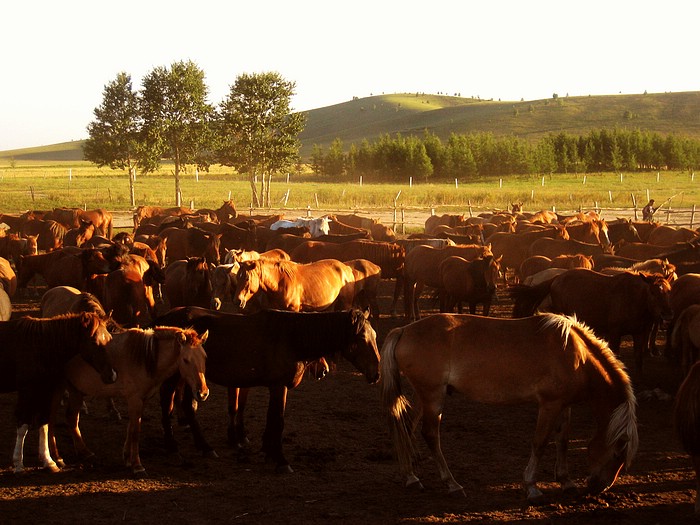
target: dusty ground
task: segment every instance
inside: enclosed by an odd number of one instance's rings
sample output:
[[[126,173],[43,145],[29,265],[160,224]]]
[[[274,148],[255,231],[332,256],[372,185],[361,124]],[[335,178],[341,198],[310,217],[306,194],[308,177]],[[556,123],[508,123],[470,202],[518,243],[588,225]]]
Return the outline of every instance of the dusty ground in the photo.
[[[670,425],[672,400],[648,394],[656,388],[673,395],[678,378],[662,358],[649,358],[645,383],[638,385],[640,449],[636,462],[609,492],[597,497],[564,497],[553,482],[553,449],[546,455],[540,475],[547,500],[540,506],[527,506],[519,486],[528,455],[535,418],[534,407],[485,407],[470,403],[456,395],[449,399],[442,428],[443,450],[455,477],[465,487],[467,498],[447,497],[431,458],[424,452],[420,467],[425,492],[408,492],[403,488],[380,410],[378,385],[371,386],[346,362],[321,382],[306,379],[289,395],[284,446],[295,472],[280,476],[255,453],[249,463],[240,463],[225,441],[226,418],[225,391],[214,385],[211,398],[200,409],[200,421],[220,456],[217,460],[200,458],[186,429],[177,428],[177,437],[187,464],[183,465],[164,454],[156,398],[149,402],[144,423],[140,450],[149,477],[134,480],[119,461],[127,424],[110,418],[102,401],[90,401],[91,413],[82,417],[82,430],[87,442],[100,458],[93,469],[76,466],[69,436],[60,428],[59,444],[70,467],[55,475],[36,469],[36,433],[32,433],[25,448],[28,473],[17,477],[10,468],[14,434],[12,393],[0,396],[0,521],[4,523],[195,523],[282,523],[299,524],[523,522],[623,524],[692,523],[693,475]],[[591,434],[587,408],[576,408],[569,462],[573,477],[582,483],[586,473],[585,442]],[[257,389],[252,396],[247,422],[253,451],[259,448],[267,396],[266,390]],[[378,325],[379,339],[401,322],[382,315]],[[17,314],[36,314],[36,301],[20,300],[16,306]],[[509,316],[510,306],[504,299],[494,313],[498,316]],[[389,282],[383,289],[382,305],[386,308],[391,290]],[[434,307],[427,299],[422,304],[427,311]]]

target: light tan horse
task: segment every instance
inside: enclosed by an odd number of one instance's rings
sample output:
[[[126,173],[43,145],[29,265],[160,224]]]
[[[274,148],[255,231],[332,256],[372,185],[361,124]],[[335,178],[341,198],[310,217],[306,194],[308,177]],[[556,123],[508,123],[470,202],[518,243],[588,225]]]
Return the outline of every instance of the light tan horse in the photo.
[[[511,405],[525,403],[538,403],[539,409],[530,458],[523,475],[523,485],[529,501],[543,496],[536,483],[536,473],[542,454],[551,437],[555,438],[557,454],[555,471],[556,479],[565,491],[576,488],[568,474],[566,455],[571,406],[576,402],[589,401],[597,427],[588,448],[590,472],[587,482],[590,492],[599,493],[613,485],[623,467],[628,467],[637,450],[636,401],[628,374],[604,341],[595,337],[590,330],[572,318],[551,314],[546,314],[517,320],[453,314],[436,314],[392,331],[387,335],[381,353],[382,403],[388,417],[394,445],[407,486],[421,486],[413,467],[412,423],[409,416],[410,404],[401,391],[401,373],[415,389],[418,408],[416,423],[422,422],[421,432],[437,464],[441,478],[447,485],[450,493],[465,493],[451,474],[441,450],[439,430],[443,410],[448,393],[461,392],[471,400],[489,404]]]
[[[237,278],[238,283],[236,289],[235,296],[242,311],[256,294],[263,295],[269,308],[294,311],[322,311],[334,307],[338,310],[351,309],[354,296],[354,276],[351,268],[338,260],[328,259],[306,264],[299,264],[292,261],[277,261],[260,259],[241,262]]]
[[[81,458],[88,459],[94,456],[83,441],[78,425],[79,419],[79,410],[86,395],[98,397],[124,397],[128,403],[129,422],[123,452],[124,463],[137,475],[146,474],[139,455],[139,438],[144,402],[154,394],[163,381],[177,372],[189,386],[198,402],[206,400],[209,393],[205,377],[206,354],[203,347],[207,339],[207,332],[200,336],[194,330],[169,327],[158,327],[152,330],[130,329],[112,335],[112,340],[106,348],[117,374],[117,382],[111,385],[104,384],[97,373],[81,358],[73,358],[65,367],[65,377],[69,386],[69,405],[66,412],[68,425],[77,453]],[[50,430],[50,441],[54,458],[58,461],[60,457]],[[52,421],[56,421],[56,407]]]

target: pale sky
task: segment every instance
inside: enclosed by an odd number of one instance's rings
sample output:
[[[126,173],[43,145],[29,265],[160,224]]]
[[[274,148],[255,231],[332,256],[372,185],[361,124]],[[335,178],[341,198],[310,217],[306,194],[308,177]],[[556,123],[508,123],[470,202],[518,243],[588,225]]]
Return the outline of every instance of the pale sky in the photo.
[[[239,74],[275,71],[296,84],[293,110],[309,110],[375,94],[401,92],[445,93],[508,100],[551,98],[553,93],[565,96],[700,90],[700,68],[697,64],[699,4],[694,0],[578,0],[511,0],[353,1],[119,0],[7,0],[0,5],[0,150],[37,146],[87,138],[86,126],[93,120],[93,109],[101,104],[103,87],[123,71],[131,75],[135,90],[153,68],[191,59],[204,71],[212,105],[221,102]]]

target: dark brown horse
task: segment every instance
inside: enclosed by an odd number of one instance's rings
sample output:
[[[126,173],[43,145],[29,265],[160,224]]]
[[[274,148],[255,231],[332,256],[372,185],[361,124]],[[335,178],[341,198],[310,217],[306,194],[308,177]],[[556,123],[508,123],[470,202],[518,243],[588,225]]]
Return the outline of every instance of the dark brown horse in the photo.
[[[700,514],[700,405],[698,401],[700,397],[700,363],[694,363],[677,392],[674,407],[674,424],[676,432],[684,450],[690,457],[695,474],[696,494],[694,509],[696,515]]]
[[[547,309],[553,312],[574,315],[608,341],[612,350],[618,354],[622,336],[631,334],[634,342],[634,358],[637,373],[641,373],[644,356],[649,353],[651,331],[657,322],[670,320],[673,314],[668,300],[672,285],[662,276],[639,273],[625,273],[609,276],[586,269],[571,269],[553,279],[532,287],[516,287],[511,290],[515,300],[514,317],[530,316],[548,296],[550,303]]]
[[[171,308],[182,306],[196,306],[208,308],[212,300],[212,289],[209,266],[203,257],[192,257],[185,260],[174,261],[166,268],[163,286],[163,294]]]
[[[439,469],[441,479],[447,484],[450,493],[465,493],[450,472],[440,447],[440,424],[448,395],[454,391],[461,392],[473,401],[497,405],[536,403],[539,408],[529,461],[523,475],[523,485],[528,501],[543,497],[536,483],[537,468],[545,448],[553,436],[556,443],[555,479],[565,491],[575,489],[574,483],[568,476],[566,455],[572,404],[589,401],[595,421],[595,433],[588,447],[590,474],[587,480],[589,490],[597,494],[613,485],[623,467],[628,467],[637,450],[636,402],[631,383],[622,363],[616,359],[605,342],[595,337],[589,329],[572,318],[550,314],[512,320],[468,315],[437,314],[392,331],[387,335],[381,353],[382,401],[406,486],[422,486],[414,470],[412,432],[421,423],[421,432]],[[418,407],[415,424],[409,416],[410,403],[401,390],[402,374],[415,389]]]
[[[251,315],[230,314],[195,308],[178,308],[157,320],[158,325],[193,327],[198,331],[208,330],[209,337],[205,345],[207,356],[207,380],[229,388],[229,440],[236,445],[246,440],[242,417],[238,412],[236,389],[263,386],[269,388],[270,396],[265,431],[263,437],[263,450],[267,457],[276,463],[279,471],[292,471],[282,451],[282,437],[287,391],[300,383],[307,365],[320,359],[335,360],[340,354],[363,374],[369,383],[375,383],[379,377],[379,355],[376,342],[376,334],[368,319],[369,313],[355,309],[337,312],[303,313],[269,310],[264,310]],[[166,438],[171,448],[175,447],[170,424],[170,405],[174,389],[166,389],[161,390],[161,405],[164,409],[163,422]],[[201,433],[194,438],[201,449],[210,449]],[[188,413],[193,431],[200,431],[191,409]]]
[[[168,228],[161,232],[160,236],[167,240],[166,249],[166,258],[169,263],[173,261],[186,259],[189,257],[204,257],[210,265],[214,266],[220,264],[220,234],[211,233],[198,228],[193,227],[188,229]]]
[[[55,471],[59,469],[49,453],[48,444],[48,426],[53,395],[60,385],[65,365],[71,358],[80,355],[96,370],[104,383],[114,383],[116,376],[106,351],[106,345],[111,339],[104,320],[95,313],[69,314],[48,319],[37,319],[25,317],[0,323],[0,392],[17,392],[17,437],[13,457],[14,470],[21,473],[24,469],[23,454],[24,442],[30,425],[39,425],[39,458],[43,467]]]
[[[81,247],[88,241],[92,239],[96,232],[96,226],[91,222],[80,219],[79,226],[71,229],[66,232],[63,242],[64,246],[74,246]]]

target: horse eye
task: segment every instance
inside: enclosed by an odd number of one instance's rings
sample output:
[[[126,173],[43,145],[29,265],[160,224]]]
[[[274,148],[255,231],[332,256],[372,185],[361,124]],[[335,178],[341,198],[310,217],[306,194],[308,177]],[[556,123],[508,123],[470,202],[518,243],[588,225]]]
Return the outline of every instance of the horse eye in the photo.
[[[190,359],[188,358],[184,358],[183,360],[184,364],[188,364],[190,363]]]

